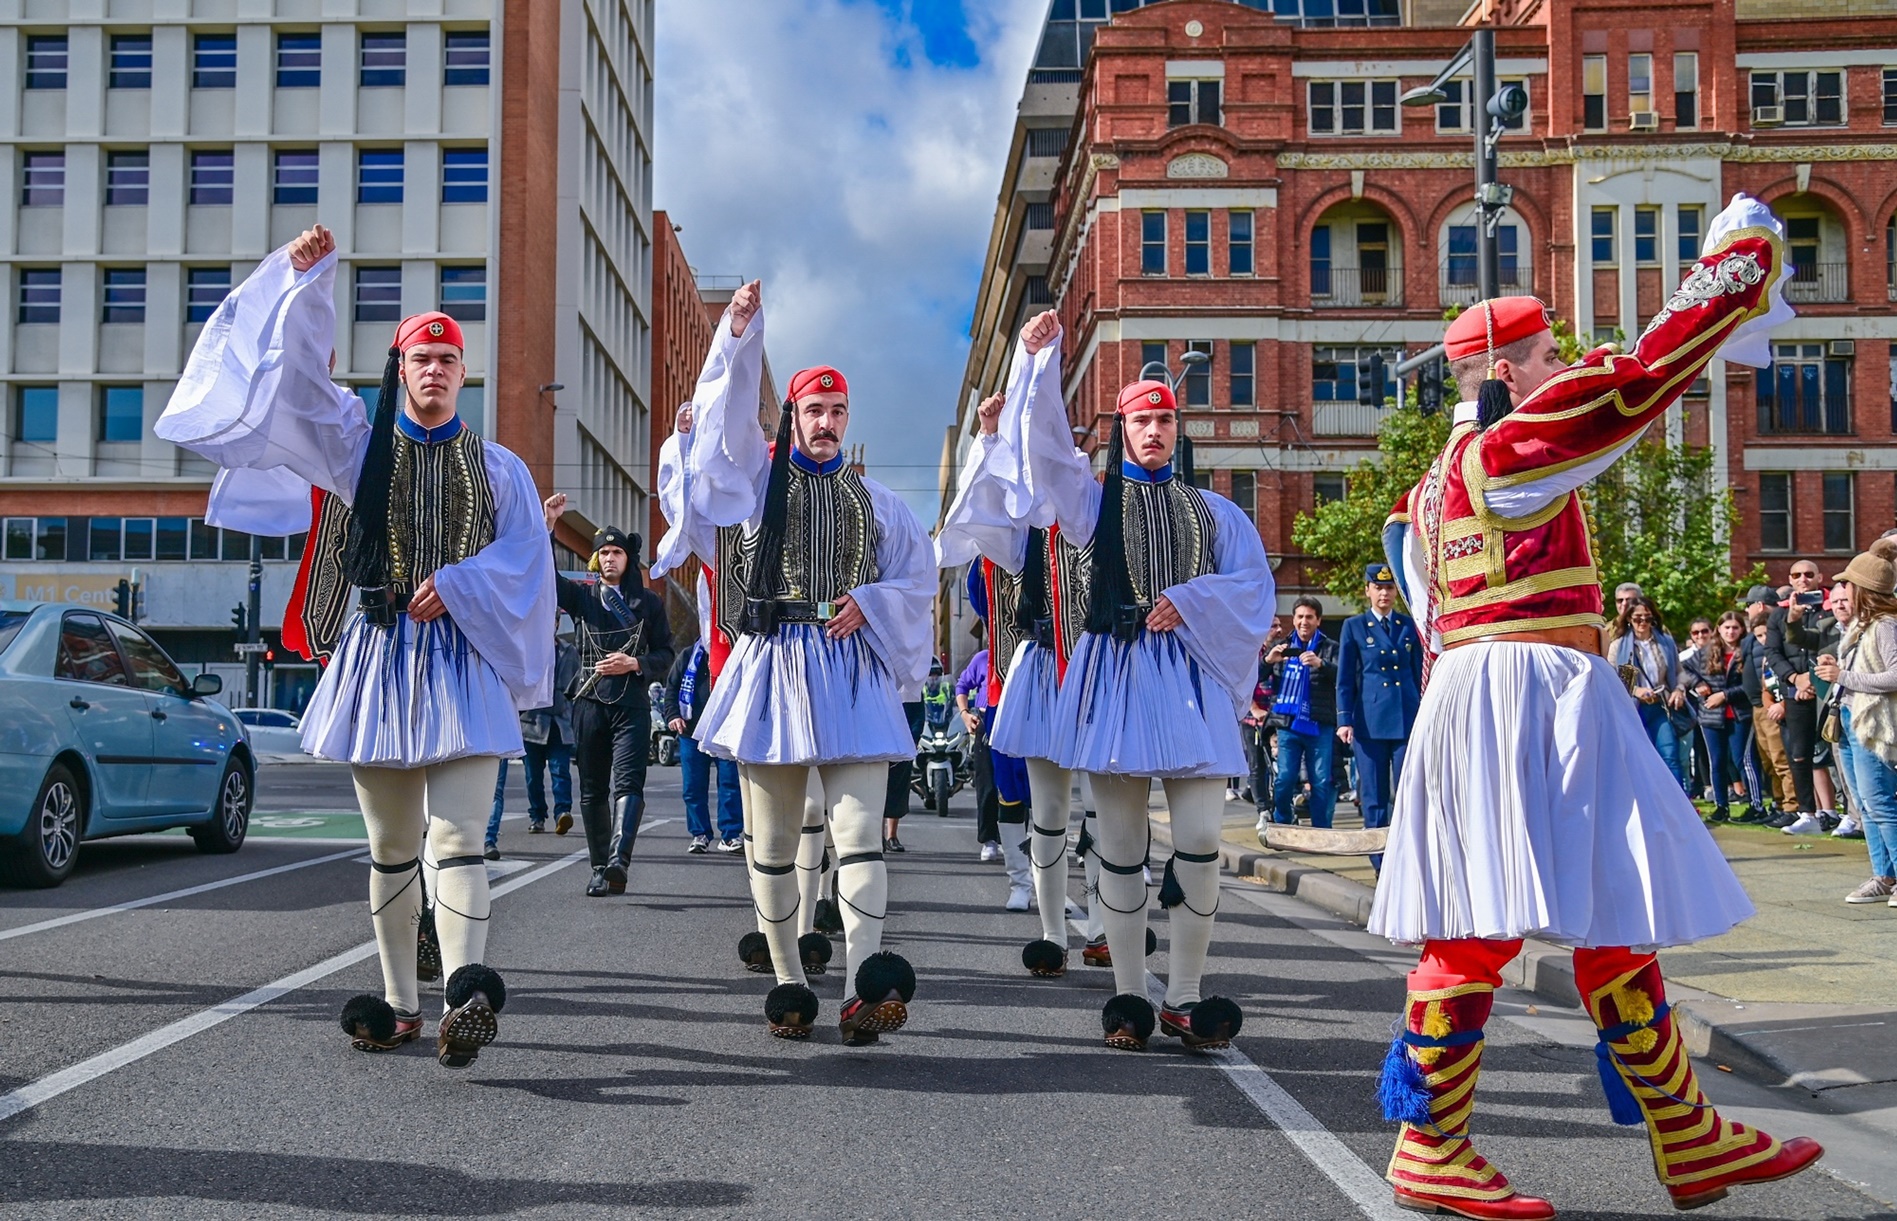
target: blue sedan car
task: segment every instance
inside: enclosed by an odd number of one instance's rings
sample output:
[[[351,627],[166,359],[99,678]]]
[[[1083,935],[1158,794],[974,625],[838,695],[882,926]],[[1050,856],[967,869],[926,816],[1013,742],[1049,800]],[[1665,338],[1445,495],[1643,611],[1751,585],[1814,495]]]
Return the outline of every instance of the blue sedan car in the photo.
[[[108,613],[53,605],[0,601],[0,882],[36,887],[56,886],[72,872],[81,840],[184,826],[204,853],[234,853],[245,839],[253,800],[254,760],[242,724],[214,697],[222,688],[215,674],[187,680],[160,646],[132,624]]]

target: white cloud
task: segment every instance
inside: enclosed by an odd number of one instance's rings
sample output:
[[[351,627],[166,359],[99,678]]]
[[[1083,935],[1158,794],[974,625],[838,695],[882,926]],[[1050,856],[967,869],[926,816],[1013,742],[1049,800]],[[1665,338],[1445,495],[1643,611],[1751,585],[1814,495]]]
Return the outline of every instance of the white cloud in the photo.
[[[1045,7],[1036,0],[964,0],[968,29],[980,59],[974,67],[941,67],[928,63],[918,32],[873,4],[835,0],[693,0],[659,4],[656,72],[655,203],[681,225],[684,250],[700,273],[763,278],[772,363],[781,381],[808,364],[833,363],[850,378],[855,411],[848,440],[863,444],[870,473],[904,495],[926,522],[934,521],[936,469],[945,429],[953,420],[967,355],[967,318],[972,310],[1015,112]]]

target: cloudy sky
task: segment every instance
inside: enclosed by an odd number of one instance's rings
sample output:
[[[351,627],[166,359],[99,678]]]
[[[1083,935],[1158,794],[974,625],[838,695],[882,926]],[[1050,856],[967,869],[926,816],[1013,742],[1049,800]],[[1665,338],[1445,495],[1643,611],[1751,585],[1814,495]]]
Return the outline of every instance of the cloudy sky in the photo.
[[[945,429],[952,421],[968,348],[967,333],[1015,111],[1045,8],[1041,0],[672,0],[658,4],[654,204],[683,226],[681,242],[699,273],[763,279],[770,360],[781,384],[797,367],[834,363],[850,379],[854,412],[848,441],[863,444],[870,474],[901,493],[930,525],[936,512],[935,477]]]

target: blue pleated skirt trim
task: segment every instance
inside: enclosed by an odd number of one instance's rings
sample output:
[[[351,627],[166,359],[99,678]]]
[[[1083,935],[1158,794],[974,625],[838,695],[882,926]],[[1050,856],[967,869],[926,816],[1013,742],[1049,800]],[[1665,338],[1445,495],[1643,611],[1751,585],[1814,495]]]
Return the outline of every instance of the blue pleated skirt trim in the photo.
[[[507,687],[447,615],[422,624],[402,615],[392,628],[376,627],[358,612],[348,624],[314,692],[302,724],[304,750],[320,758],[372,766],[421,767],[469,756],[517,754],[523,749],[517,710]]]
[[[1205,676],[1174,633],[1143,631],[1133,643],[1121,643],[1104,634],[1084,633],[1073,654],[1053,712],[1053,761],[1069,770],[1165,778],[1232,777],[1247,772],[1238,719],[1225,692]]]
[[[756,764],[814,765],[909,760],[916,752],[896,680],[860,633],[840,641],[830,639],[819,624],[782,624],[772,636],[741,635],[710,695],[699,725],[699,748],[716,757]]]
[[[1017,758],[1052,758],[1055,738],[1052,721],[1059,690],[1057,661],[1053,651],[1037,643],[1029,642],[1020,647],[1011,663],[991,730],[990,744],[994,749]]]

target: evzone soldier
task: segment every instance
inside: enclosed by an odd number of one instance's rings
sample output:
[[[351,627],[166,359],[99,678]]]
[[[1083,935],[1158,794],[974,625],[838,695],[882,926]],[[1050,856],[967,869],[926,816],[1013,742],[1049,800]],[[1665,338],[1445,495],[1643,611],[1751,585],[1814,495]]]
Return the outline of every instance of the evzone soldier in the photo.
[[[1695,810],[1649,745],[1616,671],[1598,655],[1603,602],[1579,489],[1629,450],[1714,358],[1764,367],[1770,328],[1792,316],[1782,299],[1785,259],[1780,222],[1760,203],[1740,194],[1710,227],[1704,254],[1626,355],[1604,347],[1564,368],[1542,303],[1522,296],[1479,303],[1450,325],[1445,349],[1463,396],[1446,447],[1394,516],[1411,518],[1402,553],[1421,635],[1431,655],[1369,929],[1423,950],[1379,1089],[1387,1117],[1403,1123],[1388,1173],[1400,1206],[1476,1218],[1552,1218],[1549,1202],[1522,1194],[1473,1147],[1470,1130],[1487,1022],[1501,970],[1529,936],[1573,947],[1577,988],[1597,1028],[1602,1082],[1616,1122],[1646,1125],[1658,1178],[1679,1210],[1713,1203],[1734,1186],[1787,1178],[1822,1155],[1812,1139],[1779,1140],[1719,1115],[1701,1091],[1670,1008],[1654,950],[1719,936],[1754,910]]]
[[[465,377],[463,336],[455,320],[437,312],[410,317],[397,326],[374,412],[327,376],[334,335],[335,241],[320,225],[269,257],[217,308],[155,432],[221,466],[220,520],[239,530],[310,504],[312,484],[322,495],[287,620],[329,659],[303,720],[303,748],[317,757],[350,763],[371,849],[370,906],[384,979],[384,996],[355,996],[344,1007],[340,1024],[360,1051],[388,1051],[420,1036],[418,937],[426,867],[447,984],[436,1055],[445,1067],[465,1067],[494,1038],[506,991],[500,975],[484,964],[489,915],[488,875],[481,848],[500,759],[522,751],[518,711],[550,704],[555,611],[553,570],[530,473],[515,455],[464,426],[454,407]]]
[[[651,734],[651,710],[648,689],[652,675],[665,675],[673,660],[673,643],[663,604],[638,578],[641,538],[608,526],[596,532],[589,567],[600,574],[598,583],[581,583],[556,573],[558,604],[574,621],[581,668],[574,689],[567,693],[572,703],[581,814],[592,872],[584,893],[590,898],[625,893],[630,862],[642,818]],[[558,492],[543,502],[544,519],[549,535],[564,512],[569,498]]]
[[[1038,363],[1018,350],[1006,395],[991,396],[978,405],[978,435],[958,478],[957,494],[937,535],[937,562],[945,568],[969,563],[982,592],[982,612],[990,643],[989,730],[991,751],[1020,764],[1026,775],[1026,793],[1002,791],[1003,801],[1025,798],[1030,820],[1029,850],[1035,899],[1042,935],[1022,948],[1022,965],[1036,977],[1057,978],[1066,973],[1068,944],[1066,860],[1074,773],[1053,762],[1052,721],[1061,675],[1086,616],[1086,558],[1060,535],[1050,507],[1026,494],[1017,446],[997,434],[1004,407],[1010,400],[1025,404],[1038,374],[1059,381],[1058,361]],[[1082,961],[1111,967],[1111,955],[1099,923],[1098,858],[1088,810],[1079,846],[1088,898],[1087,938]],[[1019,406],[1009,417],[1018,423],[1023,417]],[[1156,941],[1148,930],[1147,953]]]
[[[835,898],[835,856],[830,840],[821,776],[812,768],[807,784],[804,819],[796,858],[799,899],[797,926],[800,955],[806,975],[824,974],[834,951],[828,937],[844,931]],[[661,510],[670,526],[655,555],[653,569],[655,576],[678,570],[694,558],[689,539],[678,525],[684,518],[695,407],[689,401],[676,408],[673,432],[661,446],[658,485]],[[716,603],[717,573],[701,558],[695,582],[700,636],[706,643],[707,663],[715,685],[731,653],[731,643],[722,626]],[[757,930],[740,938],[738,954],[746,968],[757,973],[774,973],[766,922],[759,912]],[[746,831],[741,839],[748,871],[751,866],[752,835]],[[748,787],[740,784],[741,807],[748,798]]]
[[[661,549],[661,566],[695,551],[718,585],[711,600],[732,646],[700,723],[700,746],[715,756],[737,759],[745,792],[752,892],[779,984],[765,1000],[770,1033],[787,1039],[808,1037],[819,1009],[798,953],[798,864],[812,770],[821,781],[837,853],[836,874],[852,997],[839,1014],[844,1043],[863,1044],[903,1026],[914,991],[914,971],[901,956],[880,949],[888,892],[879,827],[890,762],[913,758],[914,747],[901,704],[927,673],[934,592],[933,549],[915,516],[891,491],[853,471],[840,451],[849,416],[848,383],[834,367],[806,369],[792,377],[773,449],[755,420],[765,341],[760,285],[740,289],[722,318],[696,394],[692,440],[682,476],[679,516]]]
[[[1257,529],[1231,501],[1173,477],[1178,421],[1174,392],[1163,382],[1138,381],[1120,391],[1102,485],[1073,443],[1059,383],[1061,324],[1051,310],[1032,319],[1022,331],[1023,353],[1033,364],[1029,391],[1004,409],[1001,435],[1024,438],[1017,450],[1027,477],[1015,492],[1045,499],[1063,537],[1090,552],[1087,616],[1049,717],[1053,763],[1088,774],[1098,808],[1100,869],[1098,893],[1118,990],[1101,1017],[1108,1047],[1142,1051],[1156,1024],[1144,987],[1147,886],[1143,873],[1150,847],[1148,795],[1156,778],[1167,795],[1173,844],[1159,898],[1170,914],[1170,969],[1158,1027],[1194,1050],[1227,1046],[1243,1021],[1235,1002],[1199,994],[1219,897],[1218,854],[1226,779],[1246,770],[1238,720],[1255,687],[1256,660],[1274,611],[1274,583]]]

